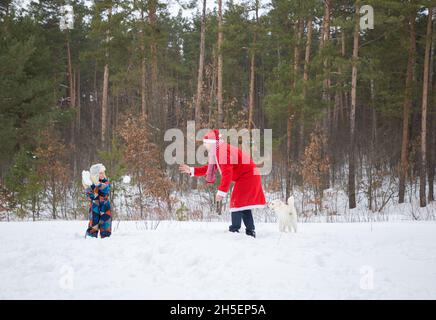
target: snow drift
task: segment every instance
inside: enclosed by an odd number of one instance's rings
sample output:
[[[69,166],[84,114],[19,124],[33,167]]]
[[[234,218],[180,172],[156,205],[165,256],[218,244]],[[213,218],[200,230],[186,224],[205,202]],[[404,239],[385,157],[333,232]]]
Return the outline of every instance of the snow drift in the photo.
[[[312,223],[300,224],[298,234],[279,234],[276,224],[257,223],[258,238],[254,239],[245,235],[227,233],[227,223],[161,222],[156,230],[146,229],[145,222],[114,222],[113,237],[106,239],[84,239],[85,221],[50,221],[46,222],[20,222],[0,223],[0,299],[406,299],[436,299],[436,222],[344,223]]]

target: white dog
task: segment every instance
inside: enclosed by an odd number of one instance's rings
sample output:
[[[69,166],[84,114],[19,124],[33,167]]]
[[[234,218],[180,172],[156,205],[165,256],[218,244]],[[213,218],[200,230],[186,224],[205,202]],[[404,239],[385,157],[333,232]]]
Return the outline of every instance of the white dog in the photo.
[[[292,232],[292,228],[297,233],[297,213],[296,209],[294,205],[294,200],[293,196],[290,196],[286,204],[282,201],[278,199],[274,200],[268,204],[268,207],[274,210],[276,214],[278,219],[279,229],[280,232],[288,232],[286,231]]]

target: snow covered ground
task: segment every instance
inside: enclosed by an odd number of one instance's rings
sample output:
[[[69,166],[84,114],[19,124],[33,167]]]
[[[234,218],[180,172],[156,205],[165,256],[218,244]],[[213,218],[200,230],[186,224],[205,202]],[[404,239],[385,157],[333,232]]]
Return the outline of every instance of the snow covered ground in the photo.
[[[162,222],[156,230],[146,230],[144,222],[114,222],[115,231],[110,239],[84,239],[85,221],[21,222],[0,223],[0,299],[289,299],[419,299],[436,299],[436,222],[334,223],[310,223],[300,224],[299,234],[278,234],[276,224],[257,224],[258,237],[254,239],[244,235],[227,233],[227,223]]]

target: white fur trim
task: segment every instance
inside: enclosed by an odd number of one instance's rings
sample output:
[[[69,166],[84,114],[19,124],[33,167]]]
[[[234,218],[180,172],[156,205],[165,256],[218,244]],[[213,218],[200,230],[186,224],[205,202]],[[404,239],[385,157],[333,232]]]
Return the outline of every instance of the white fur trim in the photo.
[[[216,144],[216,139],[203,139],[203,143],[210,144]],[[224,142],[225,141],[221,139],[217,140],[220,142]]]
[[[190,171],[190,176],[193,177],[194,175],[194,167],[189,167]]]
[[[220,190],[218,190],[217,193],[217,195],[224,197],[226,197],[227,193]]]
[[[233,212],[245,210],[259,208],[265,208],[266,205],[251,205],[247,206],[234,208],[230,208],[230,212]]]

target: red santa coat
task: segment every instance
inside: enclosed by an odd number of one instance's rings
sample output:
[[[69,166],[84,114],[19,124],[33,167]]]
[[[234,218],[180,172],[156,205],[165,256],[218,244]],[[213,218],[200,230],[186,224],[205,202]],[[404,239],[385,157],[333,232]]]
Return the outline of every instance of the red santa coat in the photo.
[[[266,203],[261,183],[261,178],[258,169],[250,157],[242,152],[239,148],[233,146],[226,143],[220,143],[217,154],[215,159],[222,177],[218,190],[218,194],[225,196],[229,189],[232,181],[235,184],[232,191],[230,203],[230,212],[258,208],[263,208]],[[194,168],[193,173],[194,176],[203,176],[206,174],[208,165]]]

